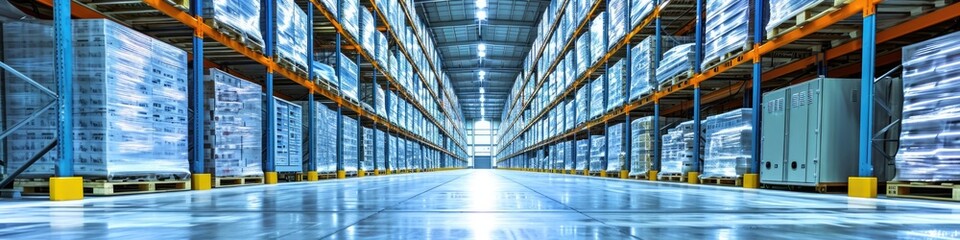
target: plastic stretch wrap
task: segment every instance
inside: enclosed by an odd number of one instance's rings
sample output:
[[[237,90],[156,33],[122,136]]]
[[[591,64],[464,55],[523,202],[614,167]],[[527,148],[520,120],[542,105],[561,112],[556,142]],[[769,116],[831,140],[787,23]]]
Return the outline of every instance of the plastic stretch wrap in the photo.
[[[274,97],[275,105],[275,125],[273,126],[275,133],[275,154],[274,162],[275,170],[279,172],[300,172],[303,168],[302,164],[303,160],[302,147],[303,137],[302,110],[300,106],[296,104]]]
[[[334,18],[338,17],[338,4],[337,6],[338,0],[320,0],[320,3],[329,10],[329,11]]]
[[[74,170],[77,175],[90,177],[114,179],[121,178],[151,179],[156,178],[188,178],[189,172],[187,133],[187,55],[184,51],[108,20],[73,20],[74,88]],[[3,23],[4,62],[49,89],[56,89],[52,62],[54,58],[53,32],[50,26],[20,22]],[[56,136],[56,108],[43,113],[7,138],[6,150],[9,169],[17,169]],[[36,111],[52,99],[32,85],[13,76],[8,71],[5,86],[5,120],[10,127]],[[52,177],[58,155],[54,149],[19,176],[26,177]]]
[[[388,66],[392,64],[390,59],[393,55],[390,54],[389,50],[388,41],[385,35],[382,33],[374,31],[374,35],[376,43],[376,59],[381,67],[385,67],[384,70],[387,70],[386,66]],[[387,74],[393,74],[392,73]]]
[[[705,135],[706,141],[704,152],[703,173],[699,176],[702,178],[719,177],[736,177],[749,172],[754,163],[752,159],[752,127],[751,123],[752,115],[752,109],[748,108],[744,108],[717,115],[708,117],[705,121],[704,127],[706,131]]]
[[[557,168],[563,170],[569,170],[573,169],[573,165],[570,157],[572,152],[569,149],[569,144],[568,140],[563,142],[560,142],[556,145],[558,146],[557,151],[559,160],[558,161]]]
[[[222,177],[262,175],[262,116],[263,102],[259,100],[262,93],[262,87],[257,84],[228,74],[217,69],[210,69],[204,80],[204,94],[207,98],[204,102],[205,145],[204,162],[205,172]]]
[[[389,135],[389,138],[387,154],[388,158],[387,161],[388,167],[384,169],[394,170],[399,170],[398,159],[398,155],[399,143],[397,137],[393,135]]]
[[[400,116],[398,116],[399,112],[398,107],[399,109],[398,97],[397,97],[395,92],[391,91],[388,91],[386,95],[388,99],[387,102],[389,103],[387,107],[388,112],[389,116],[387,119],[393,124],[397,124]]]
[[[376,53],[376,45],[375,41],[377,32],[375,28],[374,18],[371,12],[365,8],[359,10],[360,16],[360,29],[359,42],[362,48],[368,53],[372,54]]]
[[[663,57],[661,60],[661,65],[657,68],[656,77],[658,84],[662,84],[673,78],[692,71],[695,63],[695,59],[694,44],[690,43],[677,46],[664,53]]]
[[[335,73],[335,69],[329,65],[318,61],[313,61],[313,73],[315,77],[315,83],[319,84],[321,80],[336,86],[337,79]]]
[[[385,166],[387,157],[385,149],[387,142],[387,140],[383,131],[379,129],[375,130],[376,137],[375,141],[374,141],[376,145],[374,150],[376,155],[374,159],[375,161],[376,170],[384,170],[386,165]]]
[[[555,134],[554,132],[555,135],[566,130],[566,101],[560,101],[555,108],[556,115],[555,124],[553,127]]]
[[[592,172],[598,172],[603,171],[607,168],[604,164],[606,156],[606,136],[602,135],[591,135],[590,138],[590,147],[589,152],[590,156],[589,163],[589,170]]]
[[[374,143],[373,138],[375,133],[374,133],[373,129],[366,127],[362,127],[363,136],[362,139],[362,144],[363,154],[360,160],[360,166],[362,170],[374,170],[374,152],[375,150],[373,145]]]
[[[630,26],[636,26],[642,22],[653,10],[655,7],[653,0],[629,0],[631,5],[630,18],[631,22]],[[633,29],[632,28],[627,29]]]
[[[550,160],[551,160],[549,169],[562,169],[564,166],[562,155],[563,151],[561,147],[558,142],[558,144],[552,145],[550,147]]]
[[[359,15],[358,0],[340,0],[340,6],[343,15],[341,16],[339,21],[343,26],[344,29],[352,36],[357,37],[359,32],[360,22]]]
[[[414,148],[416,147],[415,143],[413,141],[405,140],[404,142],[406,146],[405,147],[405,154],[406,152],[405,159],[405,169],[415,169],[415,152]]]
[[[591,51],[592,51],[590,43],[591,39],[591,32],[585,32],[576,40],[575,44],[577,53],[576,56],[576,65],[575,76],[579,76],[586,71],[586,69],[592,64]],[[599,54],[599,52],[596,53]]]
[[[693,121],[686,121],[674,128],[669,130],[668,133],[662,136],[661,167],[660,175],[671,174],[686,174],[687,172],[694,171],[693,167]]]
[[[607,26],[608,41],[606,47],[610,49],[623,38],[627,31],[627,13],[627,0],[607,0],[607,12],[609,15],[609,26]]]
[[[374,111],[379,115],[385,117],[387,112],[386,105],[386,98],[385,93],[382,86],[369,83],[361,83],[361,102],[365,103],[373,107]]]
[[[633,47],[631,59],[633,64],[632,69],[632,77],[629,89],[629,100],[635,100],[652,93],[657,88],[658,84],[654,76],[656,75],[656,70],[654,62],[654,58],[656,53],[656,41],[654,37],[648,37]]]
[[[904,99],[899,151],[896,156],[897,180],[904,181],[960,181],[960,156],[954,153],[960,149],[960,143],[956,137],[960,132],[956,127],[960,121],[960,115],[957,110],[960,105],[960,99],[956,93],[960,88],[956,80],[960,74],[960,33],[954,33],[903,48],[903,83]]]
[[[600,77],[592,81],[590,85],[591,87],[591,91],[590,93],[591,99],[589,107],[590,109],[590,117],[586,120],[590,120],[601,116],[605,111],[606,102],[605,85],[605,75],[601,75]]]
[[[586,170],[589,164],[590,160],[590,156],[589,139],[585,139],[581,140],[576,140],[576,170],[582,171]]]
[[[565,109],[566,113],[565,115],[566,129],[564,130],[569,130],[574,128],[576,124],[576,106],[575,101],[567,100],[565,105]]]
[[[631,122],[631,133],[632,137],[631,148],[631,157],[630,176],[641,176],[646,174],[652,167],[654,160],[654,155],[656,150],[654,146],[656,141],[659,136],[659,132],[654,129],[653,123],[654,117],[650,116],[636,119]],[[660,122],[664,122],[664,118],[659,118]]]
[[[260,29],[260,21],[261,9],[259,0],[203,0],[203,18],[215,21],[220,28],[226,27],[243,35],[244,38],[263,48],[264,42]]]
[[[770,11],[769,16],[769,20],[765,28],[766,32],[769,34],[780,25],[789,21],[793,21],[796,16],[804,11],[821,3],[825,0],[769,0]]]
[[[317,142],[313,144],[309,144],[303,148],[303,152],[311,151],[315,152],[316,169],[307,169],[323,173],[332,173],[336,171],[336,111],[329,108],[318,102],[313,102],[315,108],[314,119],[309,119],[309,102],[301,101],[296,104],[299,104],[302,110],[302,122],[305,124],[312,120],[315,127],[315,138]],[[307,128],[302,129],[303,136],[310,136]]]
[[[607,15],[606,12],[601,12],[591,21],[590,30],[590,52],[591,50],[590,60],[587,67],[591,66],[599,61],[603,56],[606,52],[606,45],[607,41],[606,36],[605,19]]]
[[[276,0],[276,4],[274,17],[275,23],[270,23],[266,22],[266,16],[271,13],[262,12],[260,15],[261,19],[260,22],[261,32],[264,34],[271,34],[267,32],[267,24],[274,24],[274,40],[276,44],[274,48],[277,57],[288,61],[304,70],[307,68],[307,48],[308,42],[303,40],[308,38],[309,30],[308,25],[309,23],[306,15],[300,7],[292,0]],[[266,11],[265,7],[262,11]]]
[[[607,148],[608,150],[606,171],[611,172],[618,172],[622,167],[625,162],[625,148],[623,147],[624,135],[623,136],[624,126],[622,122],[611,126],[607,130]]]
[[[610,67],[606,75],[608,80],[608,98],[605,110],[608,112],[624,104],[627,86],[626,85],[626,69],[624,68],[625,62],[621,60]]]
[[[342,139],[343,149],[343,158],[344,170],[349,172],[358,170],[359,162],[358,121],[352,118],[344,116],[343,118],[343,135]]]
[[[589,103],[590,99],[589,95],[592,88],[589,84],[585,84],[584,86],[580,88],[577,92],[575,102],[576,100],[576,119],[577,125],[585,122],[590,118],[588,117],[589,111]]]
[[[710,64],[714,64],[723,56],[729,53],[737,53],[743,51],[746,46],[752,46],[753,36],[753,0],[706,0],[705,5],[706,18],[704,28],[704,56],[701,67],[704,69],[708,68]]]
[[[339,56],[341,69],[340,80],[340,86],[343,96],[352,99],[357,100],[358,76],[358,71],[359,69],[357,64],[344,54],[337,52],[321,52],[316,55],[317,60],[332,67],[328,69],[322,68],[320,74],[322,76],[336,76],[336,71],[333,66],[337,66],[337,56]],[[337,79],[331,79],[331,83],[335,86],[337,85]],[[332,72],[325,72],[327,71],[334,71]]]

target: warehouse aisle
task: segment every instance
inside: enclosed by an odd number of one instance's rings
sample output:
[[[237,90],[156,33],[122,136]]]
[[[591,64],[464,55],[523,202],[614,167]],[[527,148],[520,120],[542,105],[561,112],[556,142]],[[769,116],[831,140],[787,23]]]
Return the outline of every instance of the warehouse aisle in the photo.
[[[960,238],[960,205],[937,202],[872,199],[849,199],[844,196],[749,190],[680,184],[611,180],[560,175],[491,170],[461,170],[455,171],[385,176],[314,183],[298,183],[189,192],[88,199],[81,202],[22,202],[0,201],[0,239],[98,238],[135,239],[150,237],[168,239],[192,238],[197,239],[226,238],[255,239],[269,238],[392,239],[613,239],[677,237],[699,239],[747,238],[752,239],[875,239]]]

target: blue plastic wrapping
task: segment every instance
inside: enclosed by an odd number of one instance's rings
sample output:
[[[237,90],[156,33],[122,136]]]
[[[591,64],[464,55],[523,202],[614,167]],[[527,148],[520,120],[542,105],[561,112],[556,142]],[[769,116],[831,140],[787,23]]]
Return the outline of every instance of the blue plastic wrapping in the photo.
[[[319,102],[313,102],[315,107],[314,118],[310,120],[308,112],[310,103],[305,101],[300,101],[296,104],[300,105],[302,112],[301,116],[303,124],[307,124],[312,120],[315,127],[315,138],[317,142],[313,144],[306,145],[302,147],[304,153],[311,151],[315,152],[316,169],[308,169],[319,173],[330,174],[335,173],[336,167],[336,111],[325,106]],[[307,128],[302,129],[303,136],[310,136]]]
[[[686,121],[674,128],[669,130],[668,133],[662,136],[661,169],[659,176],[678,174],[686,174],[689,172],[694,171],[693,166],[693,121]]]
[[[589,165],[590,159],[590,153],[591,149],[589,147],[589,139],[576,140],[577,147],[576,145],[576,170],[581,171],[585,171]]]
[[[340,23],[347,32],[347,33],[355,38],[359,36],[360,20],[359,5],[358,0],[340,0],[340,6],[343,15],[340,18]]]
[[[605,111],[606,102],[605,85],[605,75],[602,75],[598,78],[593,80],[590,85],[591,86],[590,97],[591,95],[590,106],[590,116],[587,120],[593,119],[598,117],[602,115]]]
[[[611,66],[605,75],[608,81],[608,92],[606,108],[605,110],[608,112],[618,107],[620,107],[624,104],[625,100],[627,86],[626,85],[626,69],[624,68],[625,62],[622,60]]]
[[[342,139],[343,149],[343,160],[344,170],[350,172],[354,172],[358,170],[359,162],[359,152],[358,129],[358,121],[352,118],[344,116],[343,119],[343,135]]]
[[[373,145],[374,130],[370,128],[366,127],[362,127],[362,151],[363,155],[359,158],[360,164],[360,169],[364,171],[374,170],[374,160],[375,162],[374,153],[375,149]]]
[[[360,16],[360,27],[359,42],[362,48],[367,52],[371,54],[376,53],[376,49],[377,45],[375,42],[376,38],[376,34],[380,34],[375,30],[374,18],[370,11],[364,8],[359,10]]]
[[[275,97],[273,97],[275,109],[275,125],[270,127],[274,128],[275,136],[275,152],[274,164],[276,172],[301,172],[303,169],[302,141],[303,143],[302,111],[301,106]]]
[[[576,56],[576,67],[575,76],[579,76],[587,70],[592,63],[591,52],[591,47],[590,43],[591,39],[591,32],[585,32],[576,40],[575,44],[577,53]],[[528,86],[531,84],[527,84]]]
[[[251,176],[262,175],[262,116],[263,102],[259,100],[262,93],[262,87],[257,84],[228,74],[217,69],[209,69],[209,73],[204,80],[204,107],[205,111],[204,120],[205,129],[204,146],[204,168],[206,172],[218,177]]]
[[[703,70],[718,62],[725,55],[731,53],[738,53],[752,46],[753,40],[753,0],[705,0],[705,7],[706,17],[704,28],[704,57],[701,66]]]
[[[565,127],[564,131],[572,129],[577,126],[576,125],[576,106],[575,101],[570,100],[566,100],[565,109],[564,111],[566,111],[565,118]]]
[[[592,173],[597,173],[601,171],[605,171],[606,169],[604,162],[606,159],[606,135],[590,135],[590,148],[589,171]]]
[[[256,0],[203,0],[203,18],[214,21],[218,28],[227,28],[242,35],[242,37],[260,49],[263,49],[264,43],[260,29],[260,16],[261,12],[260,1]]]
[[[344,54],[337,52],[320,52],[315,56],[319,62],[331,66],[331,68],[329,69],[322,67],[319,73],[324,76],[335,76],[336,72],[333,68],[337,63],[337,56],[339,56],[340,60],[341,71],[340,86],[343,96],[357,101],[358,75],[359,68],[356,63]],[[332,83],[335,87],[337,84],[337,79],[331,79]],[[325,72],[331,70],[334,72]]]
[[[606,45],[607,49],[610,49],[623,38],[627,31],[629,31],[627,24],[627,18],[629,13],[627,11],[627,0],[607,0],[607,6],[606,11],[609,15],[609,24],[607,27],[608,40]]]
[[[184,51],[111,21],[101,20],[72,20],[74,65],[74,136],[74,174],[90,178],[123,179],[189,179],[187,116],[187,55]],[[4,62],[49,89],[56,89],[53,73],[54,46],[52,26],[22,22],[5,22],[3,26]],[[8,136],[6,148],[9,169],[17,169],[56,136],[56,110],[48,110],[22,128]],[[5,86],[4,104],[7,124],[13,125],[39,109],[52,99],[32,85],[14,77],[8,71]],[[54,149],[19,176],[43,178],[53,175],[58,155]]]
[[[271,23],[266,23],[266,15],[272,13],[266,13],[266,8],[262,9],[260,22],[261,32],[264,34],[271,34],[266,30],[267,24],[274,24],[274,40],[276,43],[274,50],[277,58],[283,61],[288,61],[297,67],[305,71],[308,65],[307,56],[307,48],[308,42],[303,40],[308,38],[309,30],[308,26],[309,22],[306,15],[296,2],[292,0],[276,0],[274,18],[275,22]]]
[[[606,172],[619,172],[625,162],[625,148],[623,147],[624,135],[623,133],[624,129],[624,123],[619,123],[612,126],[609,126],[606,133],[607,145],[607,155],[606,157],[607,161]]]
[[[388,168],[383,168],[393,171],[399,169],[398,157],[399,142],[396,136],[388,134],[389,138],[387,154],[388,158],[387,160]]]
[[[772,34],[775,28],[782,24],[793,20],[797,15],[810,8],[824,2],[824,0],[769,0],[769,20],[765,28],[765,29],[768,34]]]
[[[656,53],[656,42],[654,37],[648,37],[633,47],[632,52],[632,77],[629,89],[629,100],[635,100],[650,94],[658,87],[657,81],[654,77],[656,74],[656,70],[654,62],[654,58]]]
[[[591,50],[590,60],[587,67],[591,66],[595,64],[605,55],[606,51],[607,40],[605,24],[606,19],[607,15],[606,12],[601,12],[591,21],[590,30],[590,52]]]
[[[375,113],[383,117],[386,117],[387,110],[386,105],[386,96],[382,86],[371,83],[361,83],[361,102],[369,105],[373,108]],[[374,96],[374,91],[375,93],[375,99]]]
[[[653,123],[654,117],[652,116],[645,117],[636,119],[631,122],[631,132],[632,138],[631,145],[631,163],[629,176],[645,176],[649,170],[651,170],[654,161],[653,157],[656,150],[654,147],[656,140],[660,137],[659,132],[654,128]],[[664,118],[660,117],[660,122],[664,122]]]
[[[590,110],[589,106],[590,98],[590,92],[592,88],[590,84],[586,84],[578,90],[575,98],[576,104],[576,121],[577,125],[581,124],[585,122],[590,119],[589,114]]]
[[[642,22],[653,10],[655,7],[654,2],[656,1],[650,0],[630,0],[631,7],[630,18],[631,23],[630,26],[636,26]]]
[[[903,90],[904,96],[899,150],[895,158],[897,172],[896,181],[960,181],[960,155],[955,154],[960,148],[956,137],[958,133],[956,127],[960,121],[960,115],[957,110],[960,103],[957,93],[960,89],[957,79],[960,74],[960,33],[953,33],[903,48]]]
[[[738,177],[745,173],[749,172],[754,163],[752,159],[752,108],[743,108],[721,114],[708,117],[704,122],[706,143],[704,148],[703,173],[699,176],[703,178],[726,177]]]
[[[678,45],[664,53],[660,66],[657,68],[656,77],[658,84],[663,84],[669,80],[681,75],[691,73],[695,62],[694,44],[692,43]]]

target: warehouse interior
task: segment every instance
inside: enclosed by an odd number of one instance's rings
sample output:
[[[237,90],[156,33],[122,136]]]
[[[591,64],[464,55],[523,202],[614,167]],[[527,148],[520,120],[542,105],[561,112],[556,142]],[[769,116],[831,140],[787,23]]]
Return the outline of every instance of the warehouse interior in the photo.
[[[960,66],[960,1],[945,0],[0,0],[0,235],[0,239],[279,238],[310,239],[637,239],[679,237],[699,239],[960,239],[960,163],[955,152]]]

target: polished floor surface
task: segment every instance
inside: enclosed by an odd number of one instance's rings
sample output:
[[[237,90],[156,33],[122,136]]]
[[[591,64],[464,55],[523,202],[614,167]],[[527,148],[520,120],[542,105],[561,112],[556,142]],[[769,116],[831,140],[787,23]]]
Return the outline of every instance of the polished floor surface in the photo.
[[[848,198],[844,196],[720,187],[589,178],[577,176],[492,170],[460,170],[454,171],[397,175],[316,182],[230,188],[205,191],[94,198],[73,202],[64,202],[0,200],[0,239],[317,239],[701,239],[960,239],[960,204],[949,202]]]

